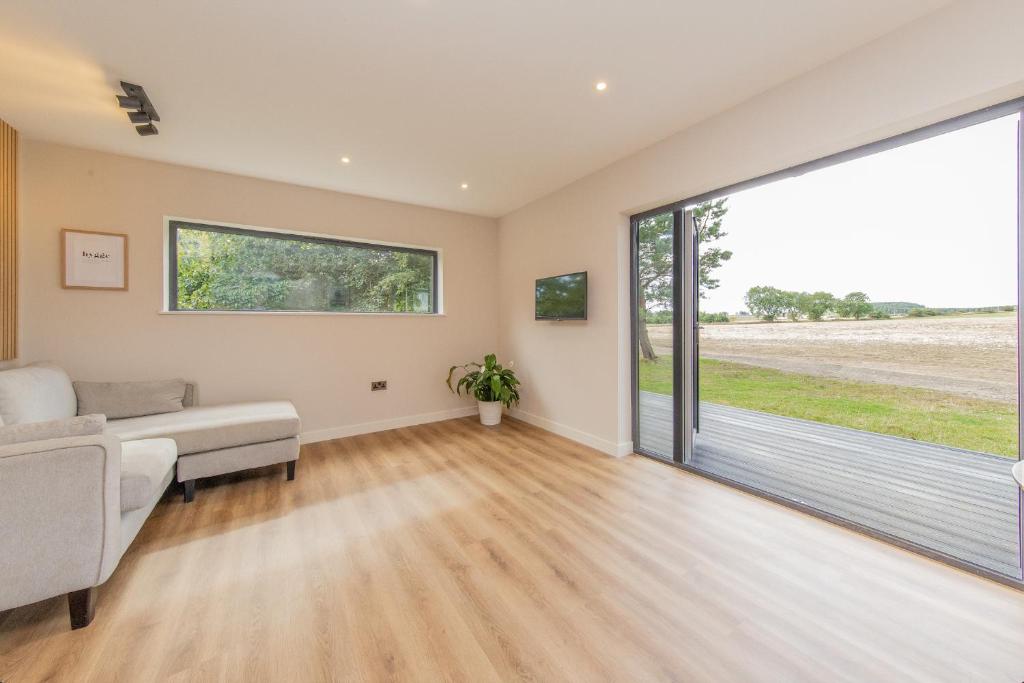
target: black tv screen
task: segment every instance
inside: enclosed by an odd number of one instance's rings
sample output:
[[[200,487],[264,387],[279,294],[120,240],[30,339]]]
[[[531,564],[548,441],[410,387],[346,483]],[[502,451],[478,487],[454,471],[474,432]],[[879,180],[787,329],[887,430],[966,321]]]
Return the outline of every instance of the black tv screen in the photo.
[[[587,320],[587,272],[580,272],[539,279],[536,282],[536,298],[535,319],[540,320]]]

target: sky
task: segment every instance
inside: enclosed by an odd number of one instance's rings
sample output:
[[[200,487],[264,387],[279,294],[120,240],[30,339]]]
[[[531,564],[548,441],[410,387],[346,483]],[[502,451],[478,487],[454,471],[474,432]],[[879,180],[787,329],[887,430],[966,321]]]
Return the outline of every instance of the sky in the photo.
[[[723,225],[727,236],[715,244],[733,251],[733,258],[713,273],[722,283],[701,302],[702,311],[734,313],[745,309],[744,294],[749,287],[764,284],[795,291],[828,291],[840,297],[851,291],[864,291],[872,301],[907,301],[931,307],[966,307],[1016,304],[1017,206],[1017,114],[732,195]]]

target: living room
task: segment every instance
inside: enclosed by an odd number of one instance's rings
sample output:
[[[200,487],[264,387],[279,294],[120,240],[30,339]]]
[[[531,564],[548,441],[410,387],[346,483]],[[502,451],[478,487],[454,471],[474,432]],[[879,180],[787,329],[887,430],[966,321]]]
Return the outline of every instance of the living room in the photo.
[[[665,287],[677,359],[696,357],[681,332],[691,321],[686,214],[709,192],[878,151],[1024,110],[1024,69],[1019,58],[1024,8],[1014,1],[725,2],[484,6],[467,2],[249,4],[219,13],[201,3],[123,7],[107,1],[8,4],[0,34],[0,427],[0,680],[510,680],[1022,680],[1024,604],[1020,537],[1012,541],[1017,564],[1001,575],[919,544],[691,468],[685,362],[669,380],[675,404],[665,437],[678,458],[646,457],[637,435],[638,357],[636,277],[637,221],[664,207],[677,245]],[[1019,448],[992,483],[1021,502]]]

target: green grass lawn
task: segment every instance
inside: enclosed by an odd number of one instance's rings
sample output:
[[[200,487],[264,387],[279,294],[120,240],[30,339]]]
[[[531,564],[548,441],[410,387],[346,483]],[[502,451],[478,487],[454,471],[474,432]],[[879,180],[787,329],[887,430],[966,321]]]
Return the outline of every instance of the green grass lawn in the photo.
[[[1017,412],[1015,404],[968,398],[950,393],[914,388],[824,378],[735,363],[704,359],[700,363],[700,396],[704,401],[924,441],[1017,458]],[[640,390],[664,394],[672,394],[672,358],[663,355],[655,362],[640,360]]]

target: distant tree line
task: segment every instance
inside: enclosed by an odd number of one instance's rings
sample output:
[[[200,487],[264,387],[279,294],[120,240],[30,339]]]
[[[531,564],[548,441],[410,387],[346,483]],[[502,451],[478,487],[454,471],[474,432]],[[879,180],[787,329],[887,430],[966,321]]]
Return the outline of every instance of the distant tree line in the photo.
[[[699,312],[698,319],[700,323],[729,323],[731,319],[728,313],[724,312],[713,313],[709,312]]]
[[[649,324],[657,325],[670,324],[673,322],[673,310],[668,308],[651,311],[640,311],[640,314],[643,321]]]
[[[919,303],[905,302],[871,302],[875,309],[884,311],[893,316],[925,317],[954,314],[1013,312],[1018,308],[1014,305],[1008,305],[973,307],[953,307],[937,308],[927,307]]]
[[[783,318],[795,321],[801,318],[812,321],[821,321],[829,312],[844,318],[860,319],[868,317],[879,318],[890,317],[888,313],[874,307],[864,292],[854,291],[839,299],[829,292],[819,291],[812,293],[782,290],[771,286],[758,286],[748,289],[744,300],[750,313],[766,321],[773,321]]]
[[[904,316],[908,315],[910,310],[925,307],[921,304],[909,302],[898,302],[889,301],[885,302],[871,302],[876,309],[884,311],[893,316]]]
[[[671,324],[673,321],[673,313],[671,309],[662,309],[655,311],[647,311],[644,317],[647,324],[658,325]],[[698,312],[698,318],[700,323],[727,323],[732,320],[727,312],[719,312],[715,313],[707,312]]]
[[[1002,306],[978,307],[954,308],[933,308],[921,306],[917,306],[908,310],[906,314],[909,317],[926,317],[956,314],[983,313],[1012,312],[1016,311],[1016,306],[1012,305],[1006,305]]]
[[[854,291],[839,299],[825,290],[811,293],[782,290],[768,285],[749,288],[744,299],[750,313],[766,321],[773,321],[784,318],[794,321],[802,319],[818,322],[831,313],[838,317],[858,320],[863,318],[886,319],[893,316],[926,317],[952,314],[1010,312],[1015,311],[1017,307],[1012,305],[964,308],[929,308],[917,303],[903,302],[872,302],[864,292]]]

